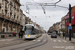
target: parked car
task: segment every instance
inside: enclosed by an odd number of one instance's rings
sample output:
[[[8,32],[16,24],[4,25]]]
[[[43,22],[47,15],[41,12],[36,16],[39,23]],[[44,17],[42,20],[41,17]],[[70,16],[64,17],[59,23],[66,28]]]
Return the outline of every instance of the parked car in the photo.
[[[57,34],[56,33],[52,33],[51,36],[51,38],[57,38]]]

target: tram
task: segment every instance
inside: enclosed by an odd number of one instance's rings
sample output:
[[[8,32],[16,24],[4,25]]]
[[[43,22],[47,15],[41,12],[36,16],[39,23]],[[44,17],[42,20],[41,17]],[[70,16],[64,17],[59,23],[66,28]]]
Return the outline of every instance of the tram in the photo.
[[[39,28],[35,26],[32,24],[26,24],[25,28],[25,32],[23,38],[26,39],[34,39],[40,36],[41,36]]]

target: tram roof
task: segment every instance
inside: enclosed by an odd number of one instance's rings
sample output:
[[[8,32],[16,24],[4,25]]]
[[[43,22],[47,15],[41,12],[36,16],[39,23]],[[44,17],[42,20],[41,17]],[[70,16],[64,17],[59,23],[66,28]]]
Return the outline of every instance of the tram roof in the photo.
[[[26,26],[35,26],[32,24],[26,24]]]

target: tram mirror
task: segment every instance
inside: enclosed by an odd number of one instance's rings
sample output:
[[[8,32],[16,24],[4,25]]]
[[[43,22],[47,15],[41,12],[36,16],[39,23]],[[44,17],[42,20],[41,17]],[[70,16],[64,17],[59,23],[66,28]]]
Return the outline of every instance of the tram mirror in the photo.
[[[25,27],[25,32],[26,30],[26,25]]]
[[[32,25],[32,30],[33,32],[34,28]]]

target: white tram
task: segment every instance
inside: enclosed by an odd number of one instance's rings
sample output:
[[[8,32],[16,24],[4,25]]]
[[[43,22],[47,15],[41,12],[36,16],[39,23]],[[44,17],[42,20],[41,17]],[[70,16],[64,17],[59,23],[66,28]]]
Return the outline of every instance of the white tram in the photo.
[[[25,33],[23,37],[25,39],[34,39],[40,36],[41,36],[40,31],[37,26],[35,26],[32,24],[26,24],[25,29]]]

